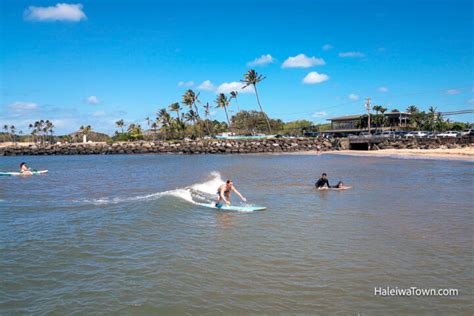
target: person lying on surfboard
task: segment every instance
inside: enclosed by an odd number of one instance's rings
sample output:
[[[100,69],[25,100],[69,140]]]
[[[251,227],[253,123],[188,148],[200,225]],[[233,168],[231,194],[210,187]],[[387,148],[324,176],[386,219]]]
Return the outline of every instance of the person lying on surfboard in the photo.
[[[231,180],[227,180],[225,184],[223,184],[217,189],[218,199],[216,203],[216,207],[222,207],[223,205],[223,201],[228,207],[231,203],[230,196],[231,192],[233,192],[238,195],[241,199],[243,202],[247,201],[246,198],[241,195],[234,186],[232,181]]]
[[[20,165],[20,173],[26,175],[31,175],[33,174],[29,167],[27,166],[25,162],[22,162]]]

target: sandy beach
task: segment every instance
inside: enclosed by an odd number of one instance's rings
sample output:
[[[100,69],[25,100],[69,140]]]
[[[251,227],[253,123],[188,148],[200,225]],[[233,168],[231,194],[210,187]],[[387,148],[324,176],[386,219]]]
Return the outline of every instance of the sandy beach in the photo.
[[[474,146],[469,147],[450,149],[446,148],[430,149],[389,149],[373,151],[361,151],[349,150],[335,151],[329,153],[333,154],[364,156],[394,157],[411,158],[452,159],[474,161]]]

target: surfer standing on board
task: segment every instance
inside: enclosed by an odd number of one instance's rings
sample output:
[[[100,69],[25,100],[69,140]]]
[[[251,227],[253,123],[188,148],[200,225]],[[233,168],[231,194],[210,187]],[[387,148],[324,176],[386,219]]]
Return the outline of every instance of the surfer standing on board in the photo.
[[[223,202],[227,205],[230,205],[230,195],[232,191],[236,194],[245,202],[246,198],[241,195],[234,186],[232,181],[227,179],[226,183],[219,186],[218,191],[217,189],[218,199],[216,205],[216,207],[221,207],[223,206],[222,202]]]

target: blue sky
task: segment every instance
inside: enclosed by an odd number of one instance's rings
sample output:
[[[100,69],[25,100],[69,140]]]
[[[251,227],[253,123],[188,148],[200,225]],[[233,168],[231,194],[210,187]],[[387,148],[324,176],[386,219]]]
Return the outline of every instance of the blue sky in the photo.
[[[358,1],[354,0],[318,1],[252,1],[248,0],[210,1],[126,1],[96,0],[66,2],[62,5],[55,1],[1,0],[0,96],[0,124],[14,124],[26,133],[28,123],[41,119],[53,119],[58,134],[76,131],[80,125],[91,124],[94,130],[111,133],[115,130],[114,122],[122,117],[128,123],[139,123],[146,127],[145,116],[154,117],[158,109],[180,100],[183,93],[188,87],[200,92],[201,101],[213,103],[217,92],[239,87],[237,83],[248,69],[253,68],[267,77],[258,87],[263,106],[270,116],[285,120],[308,119],[320,124],[330,117],[363,112],[364,98],[371,97],[372,103],[402,110],[413,103],[423,110],[433,105],[441,111],[448,111],[474,108],[473,89],[473,1]],[[239,94],[239,102],[242,109],[257,109],[254,95],[250,92]],[[449,118],[474,122],[472,114]],[[224,114],[216,111],[215,118],[223,120]]]

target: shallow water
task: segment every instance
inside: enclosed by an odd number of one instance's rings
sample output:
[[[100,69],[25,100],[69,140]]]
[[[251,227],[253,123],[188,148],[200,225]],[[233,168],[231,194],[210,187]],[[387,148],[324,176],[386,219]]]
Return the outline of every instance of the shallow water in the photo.
[[[12,171],[25,159],[31,167],[51,170],[46,176],[0,178],[0,314],[24,313],[28,314],[111,313],[134,314],[235,313],[373,314],[472,314],[473,272],[473,163],[460,161],[355,157],[332,155],[310,156],[284,155],[211,155],[191,156],[169,155],[119,155],[99,156],[1,157],[0,171]],[[192,203],[210,201],[219,183],[229,177],[252,204],[267,206],[267,211],[250,213],[222,212],[198,206]],[[374,297],[374,287],[388,287],[457,288],[460,295],[448,297]],[[352,190],[315,192],[313,188],[314,179],[324,170],[333,183],[341,179],[353,186]]]

